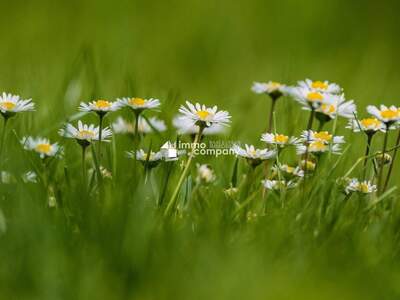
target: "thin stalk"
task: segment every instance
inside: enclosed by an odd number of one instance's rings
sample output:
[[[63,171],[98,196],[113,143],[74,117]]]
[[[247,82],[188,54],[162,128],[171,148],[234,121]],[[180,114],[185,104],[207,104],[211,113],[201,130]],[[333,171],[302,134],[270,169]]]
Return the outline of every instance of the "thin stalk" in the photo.
[[[267,131],[269,133],[271,132],[273,123],[273,115],[274,113],[277,100],[277,99],[272,98],[270,110],[269,117],[269,121]]]
[[[6,137],[6,132],[7,128],[8,118],[5,117],[4,120],[4,124],[1,136],[0,143],[0,165],[1,167],[2,163],[4,160],[2,156],[3,155],[3,151]]]
[[[281,176],[280,163],[279,157],[280,151],[281,150],[279,145],[277,144],[275,145],[276,151],[276,160],[278,180],[280,184],[282,180]],[[281,185],[281,183],[279,187],[280,189],[280,199],[283,205],[284,194],[283,196],[283,190]],[[277,134],[276,129],[277,128],[276,123],[276,117],[274,112],[273,116],[274,124],[274,132],[275,136]]]
[[[396,141],[396,147],[393,154],[392,160],[390,164],[386,179],[385,180],[384,186],[383,189],[383,193],[386,190],[389,183],[390,178],[393,168],[398,149],[397,146],[400,145],[400,131],[399,129],[398,135]]]
[[[139,137],[138,128],[139,117],[140,113],[135,112],[135,117],[134,134],[134,143],[133,147],[134,159],[134,181],[136,181],[137,165],[137,159],[136,154],[138,146]]]
[[[242,189],[241,190],[240,196],[240,200],[245,199],[248,197],[251,191],[251,187],[252,183],[254,180],[255,168],[253,165],[249,164],[249,169],[245,178]]]
[[[193,151],[192,151],[189,156],[188,160],[180,177],[178,183],[168,204],[165,211],[164,216],[167,216],[175,204],[178,195],[181,187],[186,176],[194,156]],[[199,127],[199,131],[196,135],[193,143],[196,148],[196,145],[200,139],[202,133],[204,128],[203,127]]]
[[[307,137],[306,146],[305,159],[304,178],[304,186],[306,182],[307,169],[307,165],[309,150],[308,152],[310,140],[310,131],[312,128],[313,121],[315,113],[315,109],[313,108],[312,107],[311,111],[307,126]]]
[[[84,189],[86,192],[87,184],[87,179],[86,162],[86,146],[82,146],[82,174]]]
[[[99,185],[102,185],[102,180],[103,180],[101,172],[99,162],[98,164],[98,159],[93,144],[92,144],[90,148],[91,148],[91,151],[95,168],[96,170]]]
[[[337,113],[333,121],[332,130],[332,136],[334,137],[336,134],[337,124],[338,116]],[[332,151],[329,151],[328,155],[329,161],[330,163],[332,156]],[[332,145],[333,139],[332,139],[330,144],[330,148]]]
[[[103,119],[104,115],[100,114],[99,115],[99,127],[98,144],[98,162],[100,167],[101,165],[102,155],[101,151],[102,137],[103,123]]]
[[[322,131],[323,128],[326,122],[324,121],[319,120],[319,123],[317,131],[319,132]]]
[[[367,134],[367,142],[365,154],[365,157],[368,157],[370,152],[371,144],[373,136],[372,134]],[[363,180],[365,180],[366,176],[367,169],[366,168],[368,160],[366,159],[365,158],[363,165]]]
[[[381,155],[382,155],[379,172],[378,183],[378,194],[380,195],[382,191],[382,184],[383,174],[384,160],[384,156],[386,152],[388,139],[389,131],[389,130],[388,126],[387,126],[384,138],[383,147]]]
[[[169,181],[171,173],[173,168],[171,163],[168,163],[167,165],[167,169],[166,173],[165,180],[159,200],[157,204],[158,208],[159,206],[160,208],[163,203],[164,198],[166,193]]]

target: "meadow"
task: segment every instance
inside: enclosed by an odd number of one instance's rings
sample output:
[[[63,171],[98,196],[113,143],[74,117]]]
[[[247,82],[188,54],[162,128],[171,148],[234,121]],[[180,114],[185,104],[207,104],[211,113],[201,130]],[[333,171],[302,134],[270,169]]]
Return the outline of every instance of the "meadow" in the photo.
[[[400,106],[400,68],[397,12],[400,4],[393,1],[285,1],[180,1],[61,1],[39,0],[35,1],[0,1],[0,7],[4,14],[0,21],[0,90],[32,100],[36,109],[9,116],[1,109],[0,134],[4,134],[0,155],[0,299],[338,299],[398,299],[400,295],[399,243],[400,217],[399,190],[399,158],[393,160],[398,132],[397,120],[381,126],[374,135],[367,159],[363,159],[368,135],[346,128],[350,119],[357,118],[354,129],[361,119],[372,115],[367,112],[368,105]],[[198,155],[191,158],[189,151],[172,161],[145,156],[150,150],[157,152],[166,141],[192,143],[196,134],[178,133],[174,119],[186,100],[227,112],[231,117],[225,130],[219,134],[196,136],[201,142],[232,146],[239,142],[275,152],[260,162],[260,152],[250,150],[244,155]],[[294,88],[308,77],[318,83],[311,92],[320,93],[327,80],[342,87],[347,101],[352,100],[358,109],[346,117],[336,116],[321,129],[344,139],[338,154],[332,153],[333,140],[321,145],[327,153],[310,153],[311,136],[303,133],[308,128],[318,130],[317,118],[310,127],[310,111],[321,109],[323,102],[314,105],[291,90],[285,90],[276,102],[275,113],[270,117],[271,97],[265,91],[257,95],[252,89],[254,82],[278,82]],[[99,113],[80,111],[81,104],[99,100],[114,102],[125,97],[118,109],[105,113],[102,126],[112,130],[107,142],[97,143],[97,137],[67,138],[67,122],[77,127],[78,121],[99,126]],[[50,149],[33,147],[29,150],[27,136],[48,138],[60,147],[56,155],[43,159],[38,155]],[[129,103],[133,98],[136,106],[149,98],[159,99],[160,106],[140,111],[146,134],[133,134],[138,113]],[[272,132],[299,139],[288,149],[260,140],[269,126]],[[389,168],[394,167],[386,189],[379,182],[381,161],[378,154],[385,142],[385,125],[394,127],[388,130],[386,150],[391,157],[384,166],[383,185]],[[201,108],[194,128],[207,130],[210,111]],[[277,163],[294,166],[303,176],[272,170]],[[115,123],[121,117],[130,122],[129,132],[117,133]],[[286,182],[268,190],[262,180],[273,175],[275,180]],[[349,191],[350,178],[371,181],[366,185],[356,185]],[[301,160],[313,159],[316,167],[302,167]],[[159,123],[147,126],[154,116],[163,121],[165,128]],[[131,154],[143,148],[142,157]]]

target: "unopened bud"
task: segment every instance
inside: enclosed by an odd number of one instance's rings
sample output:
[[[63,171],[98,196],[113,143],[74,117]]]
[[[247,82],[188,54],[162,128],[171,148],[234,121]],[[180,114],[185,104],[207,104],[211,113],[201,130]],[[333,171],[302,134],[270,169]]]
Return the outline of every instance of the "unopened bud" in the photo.
[[[313,171],[315,169],[316,165],[313,161],[309,160],[307,160],[307,162],[304,160],[302,160],[300,164],[300,166],[303,170],[307,169],[307,171]]]
[[[379,165],[381,165],[390,164],[392,160],[392,156],[387,153],[377,152],[375,158]]]
[[[234,197],[238,192],[239,191],[238,188],[234,187],[229,188],[224,190],[225,195],[227,195],[229,197]]]

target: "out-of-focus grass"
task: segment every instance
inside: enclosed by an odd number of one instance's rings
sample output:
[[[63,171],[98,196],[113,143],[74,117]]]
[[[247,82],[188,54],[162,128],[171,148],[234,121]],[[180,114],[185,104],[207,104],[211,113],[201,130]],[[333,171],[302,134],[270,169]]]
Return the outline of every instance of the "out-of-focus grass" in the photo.
[[[57,138],[57,130],[65,119],[75,113],[80,101],[100,97],[113,98],[128,95],[160,98],[163,104],[159,116],[169,121],[184,99],[197,99],[207,104],[216,104],[232,113],[233,121],[230,138],[256,144],[266,124],[268,101],[249,92],[252,81],[273,79],[291,84],[306,77],[332,80],[344,87],[348,98],[355,98],[361,114],[367,103],[399,104],[400,75],[397,2],[351,1],[197,1],[37,1],[1,1],[0,89],[34,98],[38,111],[12,119],[11,126],[18,135],[39,134]],[[333,174],[324,174],[321,192],[314,196],[312,205],[303,211],[297,204],[281,210],[272,201],[268,217],[253,223],[239,225],[225,218],[224,211],[229,205],[219,188],[208,193],[211,207],[204,212],[169,224],[162,221],[154,209],[145,187],[132,196],[133,187],[143,182],[132,183],[131,167],[123,153],[132,147],[128,140],[118,137],[117,169],[113,184],[108,185],[104,204],[92,203],[79,230],[74,225],[76,220],[64,211],[46,209],[44,191],[38,186],[19,183],[1,186],[0,208],[6,221],[7,231],[0,238],[0,299],[226,299],[270,298],[277,299],[394,299],[400,296],[398,256],[399,207],[395,197],[372,212],[360,213],[359,199],[352,199],[335,229],[330,228],[330,219],[318,219],[321,202],[340,200],[342,196],[332,193],[335,178],[345,172],[363,148],[362,138],[352,135],[348,156]],[[77,146],[67,142],[65,164],[71,177],[71,186],[63,186],[62,200],[71,203],[74,217],[86,200],[80,193],[80,160]],[[282,99],[278,104],[277,121],[279,131],[298,133],[307,121],[304,113],[289,99]],[[9,133],[6,167],[16,173],[27,170],[29,165],[14,135]],[[228,183],[234,158],[225,158],[211,161],[222,183]],[[349,137],[341,121],[339,131]],[[153,146],[160,146],[163,140],[156,138]],[[156,175],[162,177],[163,169],[159,168]],[[396,173],[392,183],[400,182]],[[88,115],[85,120],[96,121]]]

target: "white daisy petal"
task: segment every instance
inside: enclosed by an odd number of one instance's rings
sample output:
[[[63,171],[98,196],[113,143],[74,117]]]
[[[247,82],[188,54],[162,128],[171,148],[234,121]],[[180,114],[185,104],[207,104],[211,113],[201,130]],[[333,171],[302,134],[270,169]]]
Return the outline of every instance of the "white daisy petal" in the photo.
[[[45,138],[39,137],[36,138],[28,136],[30,137],[25,137],[21,140],[21,144],[22,144],[25,150],[33,151],[37,153],[38,153],[41,158],[49,157],[62,154],[62,148],[56,143],[51,144],[49,140]]]
[[[3,93],[0,97],[0,113],[5,117],[10,117],[14,115],[19,112],[32,111],[34,111],[35,107],[34,103],[30,99],[24,100],[19,98],[21,97],[17,95],[8,94],[4,92]]]

